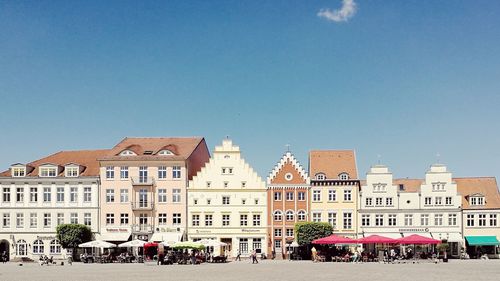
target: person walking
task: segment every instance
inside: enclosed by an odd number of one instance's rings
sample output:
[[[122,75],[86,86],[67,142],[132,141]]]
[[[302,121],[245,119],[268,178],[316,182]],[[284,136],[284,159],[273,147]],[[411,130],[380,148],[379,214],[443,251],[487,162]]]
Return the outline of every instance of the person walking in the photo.
[[[235,261],[241,261],[241,252],[238,248],[237,253],[237,257],[236,255]]]
[[[257,263],[258,265],[257,255],[256,250],[253,250],[251,255],[252,259],[252,264]]]

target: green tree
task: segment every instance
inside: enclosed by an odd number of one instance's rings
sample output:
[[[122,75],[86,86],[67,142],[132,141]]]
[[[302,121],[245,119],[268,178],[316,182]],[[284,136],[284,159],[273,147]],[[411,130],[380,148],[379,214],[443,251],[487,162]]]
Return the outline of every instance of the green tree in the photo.
[[[299,245],[305,245],[310,244],[313,240],[331,235],[333,231],[333,229],[331,225],[327,223],[321,222],[304,222],[295,224],[295,230],[297,241]]]
[[[91,229],[88,226],[79,224],[62,224],[57,227],[56,231],[57,235],[57,238],[62,247],[66,249],[73,249],[73,256],[76,252],[75,250],[79,244],[91,241],[93,237]]]

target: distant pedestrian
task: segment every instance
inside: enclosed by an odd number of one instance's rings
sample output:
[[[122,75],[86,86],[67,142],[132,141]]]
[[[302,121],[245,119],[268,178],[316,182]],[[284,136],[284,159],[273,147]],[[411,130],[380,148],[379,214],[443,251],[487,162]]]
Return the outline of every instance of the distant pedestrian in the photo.
[[[237,253],[237,257],[236,255],[235,261],[241,261],[241,252],[238,248]]]
[[[253,250],[251,255],[252,259],[252,264],[257,263],[258,265],[257,255],[256,250]]]
[[[7,256],[6,251],[3,251],[1,257],[3,263],[5,264],[7,260]]]
[[[311,251],[312,257],[312,261],[315,262],[317,261],[317,250],[314,248],[316,247],[312,247]]]

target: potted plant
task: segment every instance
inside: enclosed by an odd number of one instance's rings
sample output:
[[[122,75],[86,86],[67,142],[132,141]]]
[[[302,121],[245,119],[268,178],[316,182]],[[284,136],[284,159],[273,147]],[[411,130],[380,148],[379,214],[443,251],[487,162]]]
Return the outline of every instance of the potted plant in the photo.
[[[442,243],[437,246],[437,250],[441,253],[442,251],[443,255],[443,262],[448,262],[447,252],[449,248],[449,244],[447,242],[443,242],[445,243]]]

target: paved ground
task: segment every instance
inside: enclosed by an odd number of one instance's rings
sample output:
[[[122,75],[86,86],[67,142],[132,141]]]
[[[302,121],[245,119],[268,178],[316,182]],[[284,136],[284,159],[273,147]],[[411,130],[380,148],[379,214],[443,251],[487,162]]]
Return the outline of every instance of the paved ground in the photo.
[[[0,264],[0,281],[23,280],[62,280],[66,281],[79,280],[118,280],[122,281],[135,280],[192,280],[215,281],[232,280],[238,281],[255,280],[285,280],[289,281],[318,280],[339,280],[343,281],[360,280],[366,281],[377,280],[389,281],[410,280],[440,281],[451,280],[457,281],[464,280],[500,280],[500,260],[491,260],[487,261],[473,260],[465,261],[453,260],[446,264],[421,263],[417,264],[374,264],[314,263],[307,261],[264,261],[254,265],[247,262],[234,262],[226,264],[206,264],[195,266],[185,265],[163,266],[149,266],[141,264],[86,264],[76,263],[71,266],[40,266],[36,264],[25,264],[21,267],[16,263]]]

